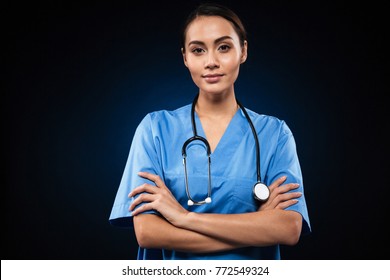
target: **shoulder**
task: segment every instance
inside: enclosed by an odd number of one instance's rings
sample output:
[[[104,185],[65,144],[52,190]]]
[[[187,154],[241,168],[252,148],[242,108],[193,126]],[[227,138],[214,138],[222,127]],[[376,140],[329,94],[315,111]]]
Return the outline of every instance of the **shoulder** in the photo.
[[[170,118],[175,118],[180,117],[189,112],[191,108],[191,105],[186,105],[174,110],[160,110],[148,113],[148,114],[145,116],[150,118],[153,120],[158,120]]]
[[[257,129],[258,130],[265,130],[269,131],[278,132],[282,135],[287,135],[292,134],[292,133],[286,122],[282,119],[278,118],[279,117],[263,114],[261,114],[254,111],[246,108],[247,111],[254,125]]]
[[[160,110],[151,112],[147,114],[144,118],[155,123],[161,121],[169,120],[173,120],[181,118],[187,114],[188,114],[191,108],[190,105],[186,105],[174,110]]]
[[[142,120],[139,125],[140,128],[148,129],[152,129],[152,130],[157,128],[166,126],[170,126],[174,124],[178,124],[183,123],[186,118],[190,116],[191,105],[186,105],[174,110],[161,110],[150,112],[144,116]]]

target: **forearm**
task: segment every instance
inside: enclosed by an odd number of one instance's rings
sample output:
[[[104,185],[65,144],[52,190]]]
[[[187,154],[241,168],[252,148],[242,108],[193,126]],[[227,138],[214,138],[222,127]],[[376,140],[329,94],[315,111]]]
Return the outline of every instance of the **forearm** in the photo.
[[[302,218],[300,214],[294,211],[290,211],[275,209],[271,210],[240,214],[208,214],[189,212],[186,216],[177,226],[185,229],[216,238],[218,240],[222,240],[243,246],[267,246],[277,244],[293,245],[298,242],[302,225]]]
[[[238,214],[214,214],[189,212],[180,205],[160,177],[149,173],[139,172],[142,176],[156,183],[156,185],[145,184],[135,188],[128,196],[133,197],[139,194],[134,200],[129,209],[134,217],[138,242],[144,247],[173,249],[177,250],[194,252],[198,250],[204,252],[210,252],[250,246],[266,246],[278,244],[293,245],[299,241],[302,225],[302,216],[298,212],[282,210],[297,202],[295,198],[300,196],[299,192],[288,193],[291,190],[297,188],[297,184],[289,184],[281,185],[285,180],[285,176],[277,180],[270,186],[271,195],[263,209],[255,212]],[[157,210],[165,219],[149,214],[137,216],[142,213],[151,210]],[[153,219],[151,223],[144,220],[145,219]]]
[[[144,248],[155,248],[197,253],[205,253],[223,251],[229,250],[241,247],[238,243],[232,242],[227,242],[222,239],[211,237],[201,233],[181,228],[176,227],[157,215],[149,214],[134,216],[134,226],[137,239],[140,246]]]

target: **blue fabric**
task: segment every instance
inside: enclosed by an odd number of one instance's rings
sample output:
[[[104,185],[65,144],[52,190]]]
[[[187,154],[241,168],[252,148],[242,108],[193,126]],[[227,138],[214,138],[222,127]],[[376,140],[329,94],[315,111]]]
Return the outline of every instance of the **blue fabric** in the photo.
[[[187,199],[181,150],[183,143],[193,135],[191,123],[191,105],[187,105],[171,112],[164,110],[147,114],[137,128],[133,140],[125,168],[109,219],[110,223],[115,226],[132,227],[132,218],[128,210],[132,200],[128,198],[128,192],[147,181],[136,174],[140,171],[146,171],[159,175],[183,207],[193,212],[218,213],[227,214],[253,212],[257,210],[258,204],[253,196],[252,189],[256,181],[256,155],[255,140],[248,122],[242,111],[238,110],[229,125],[215,150],[211,155],[211,163],[212,203],[199,206],[187,206]],[[303,192],[303,181],[294,138],[289,128],[285,122],[275,117],[257,114],[251,110],[247,110],[255,127],[260,141],[261,159],[261,172],[263,182],[268,185],[281,176],[287,175],[287,183],[292,182],[301,184],[298,190],[293,190]],[[268,247],[252,247],[210,254],[194,254],[163,250],[150,250],[139,248],[139,259],[163,257],[165,259],[280,259],[279,245]],[[192,142],[187,149],[187,169],[191,196],[196,200],[203,200],[207,194],[208,169],[206,152],[204,146],[201,142]],[[302,235],[311,232],[309,218],[304,195],[301,195],[298,203],[286,209],[299,212],[303,218]],[[195,119],[199,136],[205,136],[200,120],[195,113]],[[159,214],[152,211],[148,213]]]

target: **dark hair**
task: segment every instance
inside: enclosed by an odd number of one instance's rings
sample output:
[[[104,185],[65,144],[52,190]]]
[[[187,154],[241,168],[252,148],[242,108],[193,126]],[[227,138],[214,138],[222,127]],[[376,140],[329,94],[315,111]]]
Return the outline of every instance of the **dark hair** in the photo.
[[[188,27],[197,17],[204,16],[219,16],[227,20],[232,24],[234,29],[238,35],[240,42],[241,46],[244,46],[244,42],[247,38],[246,31],[244,26],[237,14],[227,7],[220,4],[212,3],[202,3],[195,9],[190,13],[186,20],[182,30],[182,40],[181,45],[184,51],[185,49],[185,44],[186,34]]]

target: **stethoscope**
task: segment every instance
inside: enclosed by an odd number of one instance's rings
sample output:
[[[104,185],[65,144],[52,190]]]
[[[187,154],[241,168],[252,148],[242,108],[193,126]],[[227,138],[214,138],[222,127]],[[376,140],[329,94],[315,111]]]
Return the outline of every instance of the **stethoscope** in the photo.
[[[187,204],[190,206],[195,205],[200,205],[208,203],[211,203],[212,199],[211,198],[211,149],[208,141],[203,137],[198,135],[195,120],[195,107],[199,94],[198,94],[193,101],[192,105],[191,114],[191,120],[192,124],[193,136],[184,142],[182,149],[183,162],[185,175],[185,184],[188,200]],[[186,162],[187,152],[187,147],[190,143],[195,141],[200,141],[205,143],[208,160],[208,180],[207,197],[203,200],[197,201],[193,199],[190,193],[188,183],[187,167]],[[253,192],[254,198],[262,202],[266,201],[269,198],[270,194],[269,188],[263,183],[261,182],[260,163],[260,147],[259,142],[256,131],[252,122],[246,110],[242,104],[236,99],[237,103],[243,112],[251,128],[253,135],[255,139],[256,149],[257,178],[257,182],[253,185]]]

